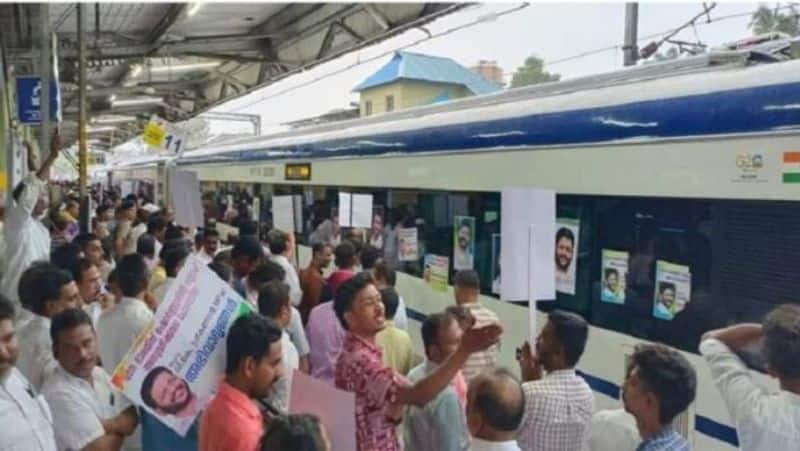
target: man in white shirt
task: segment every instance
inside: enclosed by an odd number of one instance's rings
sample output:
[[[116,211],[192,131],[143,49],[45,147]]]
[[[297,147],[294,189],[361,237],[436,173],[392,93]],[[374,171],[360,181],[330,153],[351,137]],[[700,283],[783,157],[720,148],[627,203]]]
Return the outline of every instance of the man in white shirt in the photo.
[[[7,208],[4,227],[6,250],[4,255],[6,270],[0,282],[0,292],[15,304],[18,314],[22,315],[17,326],[22,327],[30,318],[25,311],[19,308],[18,283],[22,274],[34,261],[49,260],[51,241],[49,231],[39,219],[46,213],[49,206],[49,198],[46,184],[49,179],[50,168],[59,155],[61,144],[59,135],[55,132],[52,137],[50,153],[36,173],[31,162],[30,148],[28,149],[29,165],[32,171],[14,190]]]
[[[284,283],[289,286],[291,303],[294,307],[298,307],[302,299],[302,290],[300,286],[299,278],[296,270],[288,258],[292,251],[290,244],[290,238],[287,233],[273,228],[268,235],[269,248],[271,255],[270,259],[280,265],[283,269],[285,273]]]
[[[519,381],[507,370],[499,367],[493,371],[482,373],[471,380],[469,384],[467,406],[467,423],[472,436],[471,451],[521,451],[515,439],[515,433],[521,422],[525,405],[524,396]]]
[[[280,378],[273,386],[272,394],[267,399],[268,403],[284,412],[288,412],[288,403],[293,371],[299,368],[299,355],[286,330],[290,323],[292,309],[289,298],[289,287],[281,281],[271,281],[261,286],[258,299],[259,312],[266,317],[274,319],[283,329],[281,343],[283,355],[282,360],[284,377]]]
[[[108,375],[103,369],[97,366],[97,343],[91,319],[82,309],[64,310],[53,318],[51,330],[54,354],[58,362],[58,366],[45,382],[42,391],[52,409],[56,443],[60,451],[83,450],[120,450],[123,444],[123,440],[135,431],[138,421],[136,410],[120,394],[113,391]]]
[[[97,333],[100,357],[104,368],[110,375],[127,353],[139,334],[146,328],[153,318],[153,313],[144,301],[148,280],[148,273],[146,265],[142,256],[137,254],[131,254],[123,257],[119,260],[116,270],[119,287],[123,296],[120,302],[99,317]]]
[[[202,232],[202,247],[194,254],[198,257],[206,264],[208,264],[212,262],[219,248],[219,241],[220,243],[219,233],[214,229],[207,229]]]
[[[174,283],[187,258],[189,255],[189,251],[188,247],[181,245],[171,245],[164,249],[161,255],[167,277],[165,281],[154,290],[153,294],[159,306],[162,303],[167,292]]]
[[[55,367],[50,336],[50,322],[52,317],[64,310],[82,305],[77,287],[69,273],[49,263],[36,263],[20,277],[20,299],[25,307],[33,314],[32,319],[19,329],[18,336],[20,355],[16,366],[38,391],[41,387],[46,376]]]
[[[710,366],[712,377],[728,408],[729,414],[736,426],[741,449],[749,451],[766,451],[796,449],[800,439],[800,362],[800,309],[797,304],[786,304],[775,309],[767,315],[762,324],[742,324],[705,333],[699,350]],[[751,374],[737,353],[756,344],[763,341],[763,353],[768,365],[770,374],[779,380],[780,392],[770,393],[756,384]]]
[[[15,367],[18,351],[14,323],[15,311],[12,303],[0,295],[0,420],[3,430],[0,434],[0,449],[7,451],[55,451],[56,447],[50,409],[45,399],[35,391],[33,387]]]
[[[573,313],[556,310],[549,314],[549,319],[536,341],[536,356],[532,353],[530,345],[527,341],[518,353],[525,395],[525,415],[517,436],[521,448],[527,451],[582,451],[588,442],[589,426],[594,409],[594,396],[589,386],[574,370],[584,351],[588,335],[588,325],[584,319]]]

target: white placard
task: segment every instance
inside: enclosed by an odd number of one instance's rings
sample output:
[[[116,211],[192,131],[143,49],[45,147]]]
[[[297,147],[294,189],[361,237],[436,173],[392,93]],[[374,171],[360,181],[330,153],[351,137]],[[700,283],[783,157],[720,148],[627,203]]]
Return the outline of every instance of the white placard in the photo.
[[[503,276],[501,280],[501,299],[508,301],[516,301],[554,299],[554,271],[553,264],[554,246],[552,242],[548,247],[549,253],[546,260],[548,271],[543,277],[549,277],[552,284],[539,283],[532,298],[530,289],[533,282],[531,270],[531,226],[537,226],[536,232],[544,233],[545,229],[551,231],[546,239],[553,241],[555,225],[555,191],[547,189],[527,188],[509,188],[501,191],[501,236],[501,266],[503,270]],[[545,260],[539,262],[538,258],[544,258],[545,248],[535,254],[537,266],[540,262],[545,269]],[[534,276],[538,282],[540,276]]]
[[[352,221],[351,226],[361,228],[369,228],[372,226],[373,212],[373,196],[370,194],[352,194]]]
[[[170,191],[172,204],[175,211],[175,222],[179,225],[190,228],[204,227],[204,218],[200,186],[196,172],[191,171],[171,170],[171,177]]]
[[[303,232],[303,195],[293,195],[293,208],[295,229],[294,230],[298,232]]]
[[[294,209],[293,196],[289,195],[283,196],[273,196],[272,199],[273,224],[275,228],[284,232],[290,233],[295,231]]]
[[[260,222],[261,214],[260,216],[261,208],[261,201],[260,197],[255,196],[253,200],[252,211],[251,218],[253,221]]]
[[[292,379],[289,404],[289,414],[311,414],[316,415],[324,426],[328,437],[331,443],[331,451],[351,451],[357,449],[356,442],[355,407],[355,394],[335,388],[330,384],[314,378],[299,371],[295,370]]]
[[[351,205],[352,201],[350,193],[343,192],[339,192],[339,204],[338,208],[339,222],[340,227],[351,227]]]

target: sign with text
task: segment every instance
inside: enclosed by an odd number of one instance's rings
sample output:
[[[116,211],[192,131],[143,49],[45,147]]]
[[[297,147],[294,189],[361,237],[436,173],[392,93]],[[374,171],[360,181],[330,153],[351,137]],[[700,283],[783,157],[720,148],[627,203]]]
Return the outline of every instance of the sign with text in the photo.
[[[41,123],[42,82],[40,77],[36,76],[16,77],[17,87],[16,93],[17,97],[18,115],[20,123],[24,124],[33,125]],[[61,106],[60,89],[57,81],[51,80],[49,96],[49,103],[50,117],[52,121],[60,122],[61,118]]]
[[[236,319],[251,312],[249,305],[226,283],[217,276],[199,259],[192,256],[188,260],[157,310],[153,320],[137,339],[112,376],[112,384],[124,393],[126,397],[181,435],[185,434],[216,392],[225,370],[225,345],[227,332]]]

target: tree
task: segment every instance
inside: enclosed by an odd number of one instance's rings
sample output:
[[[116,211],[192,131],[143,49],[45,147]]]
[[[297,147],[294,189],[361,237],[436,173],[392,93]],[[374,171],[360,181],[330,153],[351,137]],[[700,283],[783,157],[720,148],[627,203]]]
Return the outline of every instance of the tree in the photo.
[[[551,73],[544,70],[544,64],[543,60],[535,56],[530,56],[525,61],[524,65],[516,70],[512,78],[511,83],[511,88],[515,88],[530,85],[560,80],[561,74]]]
[[[800,11],[793,5],[788,6],[788,13],[781,12],[777,3],[774,9],[762,4],[752,16],[749,26],[756,35],[774,32],[782,32],[794,36],[800,34]]]

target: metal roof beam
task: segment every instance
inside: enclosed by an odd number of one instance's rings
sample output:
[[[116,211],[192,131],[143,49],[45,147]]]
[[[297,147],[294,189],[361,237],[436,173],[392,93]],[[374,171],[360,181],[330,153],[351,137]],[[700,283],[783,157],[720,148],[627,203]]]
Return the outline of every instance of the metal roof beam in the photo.
[[[363,37],[352,29],[352,28],[345,24],[344,20],[340,20],[333,23],[340,28],[346,33],[359,42],[363,41],[365,37]]]
[[[182,3],[178,4],[174,4],[170,6],[168,12],[149,34],[145,40],[151,44],[157,44],[169,31],[184,13],[189,5],[188,3]],[[158,48],[158,45],[152,50],[157,52]]]
[[[384,30],[388,30],[393,27],[391,23],[388,19],[379,12],[374,4],[367,3],[363,4],[364,9],[380,27]]]
[[[91,49],[87,54],[87,59],[126,59],[161,56],[178,56],[189,53],[206,52],[227,52],[260,51],[259,47],[255,41],[263,38],[263,36],[243,35],[195,38],[172,42],[163,42],[156,51],[152,51],[152,45],[145,44],[143,45],[121,46]],[[61,52],[62,58],[73,59],[77,57],[77,51],[73,49],[68,49]]]
[[[328,28],[317,54],[316,59],[320,59],[329,52],[332,46],[336,32],[335,23],[331,23]]]

